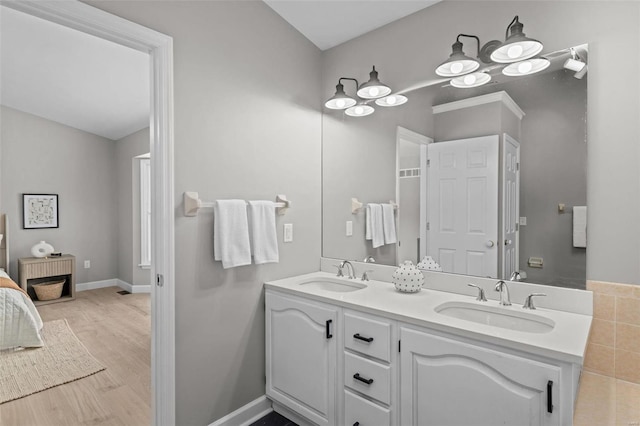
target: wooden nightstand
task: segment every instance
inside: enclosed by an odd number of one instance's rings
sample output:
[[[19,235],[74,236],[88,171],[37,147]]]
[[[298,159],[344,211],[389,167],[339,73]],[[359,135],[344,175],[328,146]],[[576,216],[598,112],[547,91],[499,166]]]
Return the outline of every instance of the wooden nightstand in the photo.
[[[66,254],[59,257],[38,258],[32,257],[18,259],[20,285],[31,297],[36,305],[60,302],[72,300],[75,298],[75,256]],[[61,297],[54,300],[42,301],[38,301],[33,288],[33,284],[37,284],[41,282],[50,281],[56,278],[66,278]]]

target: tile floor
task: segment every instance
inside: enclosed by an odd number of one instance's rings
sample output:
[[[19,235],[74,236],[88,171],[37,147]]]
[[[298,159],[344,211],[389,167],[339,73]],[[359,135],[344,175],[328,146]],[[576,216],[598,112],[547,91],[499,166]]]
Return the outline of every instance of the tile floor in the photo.
[[[281,415],[275,412],[271,412],[265,416],[250,425],[251,426],[297,426],[297,425]]]

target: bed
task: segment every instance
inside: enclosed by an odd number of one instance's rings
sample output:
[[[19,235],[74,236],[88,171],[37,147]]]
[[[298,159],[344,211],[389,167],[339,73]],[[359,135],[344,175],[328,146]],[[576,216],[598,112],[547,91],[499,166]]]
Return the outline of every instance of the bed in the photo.
[[[0,242],[0,350],[24,347],[42,347],[43,343],[40,333],[43,325],[40,315],[32,301],[8,275],[9,259],[9,253],[7,237],[7,218],[3,213],[0,217],[0,234],[2,238]]]

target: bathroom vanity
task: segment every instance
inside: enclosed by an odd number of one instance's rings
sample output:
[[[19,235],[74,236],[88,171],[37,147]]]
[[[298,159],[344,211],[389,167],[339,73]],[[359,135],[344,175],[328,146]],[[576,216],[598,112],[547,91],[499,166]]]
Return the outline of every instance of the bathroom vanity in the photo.
[[[512,288],[513,306],[500,306],[496,300],[480,302],[452,277],[446,292],[427,288],[413,294],[397,292],[391,282],[350,280],[324,271],[266,283],[266,393],[276,411],[301,424],[336,425],[571,425],[591,319],[589,312],[573,312],[544,308],[533,310],[523,309],[519,289]],[[493,280],[463,277],[484,287],[488,295]],[[513,288],[523,284],[507,283]]]

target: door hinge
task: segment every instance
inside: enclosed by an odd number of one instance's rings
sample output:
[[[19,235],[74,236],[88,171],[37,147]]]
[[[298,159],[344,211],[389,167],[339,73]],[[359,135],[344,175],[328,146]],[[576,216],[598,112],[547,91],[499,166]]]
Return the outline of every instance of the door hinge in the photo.
[[[518,231],[519,231],[519,223],[516,223],[515,226],[515,230]]]
[[[426,225],[426,230],[429,231],[430,229],[430,222],[427,222]]]
[[[430,159],[427,159],[427,163],[426,161],[428,168],[430,165]]]
[[[519,171],[520,163],[518,163],[520,162],[516,163],[516,171]]]
[[[159,287],[163,287],[164,283],[164,279],[162,274],[157,274],[156,277],[156,285]]]

